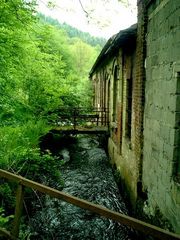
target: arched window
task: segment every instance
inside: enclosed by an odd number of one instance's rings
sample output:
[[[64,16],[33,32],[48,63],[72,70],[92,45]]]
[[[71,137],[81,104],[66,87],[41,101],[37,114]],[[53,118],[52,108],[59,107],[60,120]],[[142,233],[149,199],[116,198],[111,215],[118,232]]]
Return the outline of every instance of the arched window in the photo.
[[[118,66],[116,65],[114,70],[113,85],[113,121],[114,123],[117,119],[117,98],[118,88],[117,90],[118,86],[118,81],[117,83],[118,79]]]
[[[131,133],[132,125],[131,127],[132,121],[132,78],[128,78],[130,79],[126,79],[126,137],[130,139],[131,137]]]

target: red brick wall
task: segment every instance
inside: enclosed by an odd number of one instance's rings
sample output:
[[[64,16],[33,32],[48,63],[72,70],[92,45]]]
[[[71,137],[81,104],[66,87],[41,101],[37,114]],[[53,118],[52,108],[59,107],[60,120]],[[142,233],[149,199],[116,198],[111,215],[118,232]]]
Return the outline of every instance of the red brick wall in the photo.
[[[145,39],[146,29],[147,19],[145,10],[144,1],[139,2],[138,11],[138,20],[137,39],[136,60],[135,68],[136,70],[135,75],[135,79],[133,87],[133,106],[134,112],[133,123],[135,136],[134,147],[135,154],[136,156],[138,169],[137,170],[139,173],[139,180],[141,183],[142,173],[142,159],[143,137],[143,121],[144,107],[144,103],[145,95],[144,97],[145,71],[145,66],[146,48],[146,44]]]

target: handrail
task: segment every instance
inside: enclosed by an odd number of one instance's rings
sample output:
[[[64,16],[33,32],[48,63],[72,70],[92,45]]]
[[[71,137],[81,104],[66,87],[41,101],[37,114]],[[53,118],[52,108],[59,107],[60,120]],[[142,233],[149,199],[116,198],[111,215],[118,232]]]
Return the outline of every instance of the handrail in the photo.
[[[108,126],[109,124],[109,112],[108,108],[82,108],[79,107],[75,108],[60,108],[53,112],[49,112],[49,115],[53,113],[56,113],[58,117],[57,121],[60,122],[61,120],[70,121],[73,126],[75,130],[77,126],[82,124],[82,122],[81,121],[86,122],[90,122],[97,125],[98,126]]]
[[[114,211],[108,209],[104,207],[90,202],[73,196],[63,192],[33,181],[25,178],[21,176],[13,174],[4,170],[0,169],[0,177],[16,182],[21,186],[32,188],[42,193],[48,194],[49,196],[57,198],[79,207],[90,211],[100,215],[101,216],[114,220],[120,223],[133,228],[134,229],[162,240],[176,240],[180,239],[180,235],[175,234],[162,229],[134,218]],[[19,198],[20,200],[22,195],[20,193]],[[20,215],[18,211],[18,215],[20,218]],[[22,187],[21,188],[21,192],[22,194]],[[18,202],[17,200],[16,203]],[[17,205],[16,208],[18,207]]]

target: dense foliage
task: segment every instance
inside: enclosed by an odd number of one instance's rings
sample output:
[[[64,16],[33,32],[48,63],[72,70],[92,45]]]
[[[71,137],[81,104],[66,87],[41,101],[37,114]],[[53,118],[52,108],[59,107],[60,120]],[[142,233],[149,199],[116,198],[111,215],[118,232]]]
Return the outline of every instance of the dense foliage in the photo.
[[[32,179],[43,182],[42,174],[60,181],[56,160],[49,151],[42,153],[39,148],[39,138],[49,131],[50,127],[48,124],[49,120],[49,113],[53,112],[62,107],[87,106],[91,104],[91,87],[88,78],[88,72],[100,49],[99,45],[95,46],[96,42],[91,45],[77,37],[71,37],[66,33],[67,27],[61,28],[61,25],[52,23],[44,20],[41,15],[37,15],[35,8],[35,1],[11,0],[0,0],[0,168],[6,169]],[[0,196],[1,204],[0,213],[4,213],[3,208],[10,209],[14,205],[12,189],[5,182],[1,180],[0,190]],[[8,218],[1,217],[0,220],[0,225],[6,224]],[[79,36],[83,36],[82,32]],[[86,34],[87,38],[90,36]],[[53,167],[54,171],[51,171]]]
[[[92,64],[98,53],[100,46],[93,47],[76,37],[70,38],[64,30],[60,28],[61,25],[52,25],[44,21],[41,15],[36,16],[35,11],[35,3],[29,1],[17,0],[9,1],[1,0],[0,9],[1,14],[0,21],[0,70],[0,113],[1,141],[0,164],[5,163],[3,166],[12,166],[9,155],[12,150],[15,143],[11,144],[8,140],[8,134],[15,137],[12,140],[17,141],[18,132],[22,128],[25,135],[24,127],[31,124],[35,131],[34,125],[42,124],[43,127],[37,128],[38,132],[38,137],[49,129],[43,126],[48,118],[48,113],[65,106],[86,106],[90,103],[91,91],[91,87],[88,80],[88,73]],[[25,140],[31,138],[28,133]],[[4,153],[3,145],[6,149],[6,156]],[[31,145],[37,146],[37,141]],[[36,141],[32,138],[30,142]],[[10,151],[6,148],[11,147]]]

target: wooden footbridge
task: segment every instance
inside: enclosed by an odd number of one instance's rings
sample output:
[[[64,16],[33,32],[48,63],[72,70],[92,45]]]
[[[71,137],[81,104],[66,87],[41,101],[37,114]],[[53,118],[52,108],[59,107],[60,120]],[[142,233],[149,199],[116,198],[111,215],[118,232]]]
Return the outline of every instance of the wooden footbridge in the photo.
[[[54,121],[51,121],[52,128],[57,131],[64,134],[75,134],[73,135],[80,134],[104,134],[108,133],[109,123],[109,112],[107,108],[82,108],[78,107],[80,108],[63,108],[58,110],[58,111],[52,113],[48,113],[51,115],[55,114],[55,118]]]
[[[162,229],[144,222],[129,216],[110,210],[104,207],[82,199],[73,196],[63,192],[57,190],[36,182],[30,180],[18,175],[8,172],[4,170],[0,169],[0,178],[3,178],[7,180],[15,182],[17,185],[16,206],[15,207],[14,223],[12,229],[8,231],[8,230],[0,228],[0,235],[5,239],[18,239],[21,216],[23,206],[24,190],[26,188],[30,188],[38,191],[42,193],[61,200],[90,211],[99,215],[106,218],[111,219],[146,234],[147,235],[151,235],[157,239],[166,240],[180,240],[180,235],[175,234]]]

